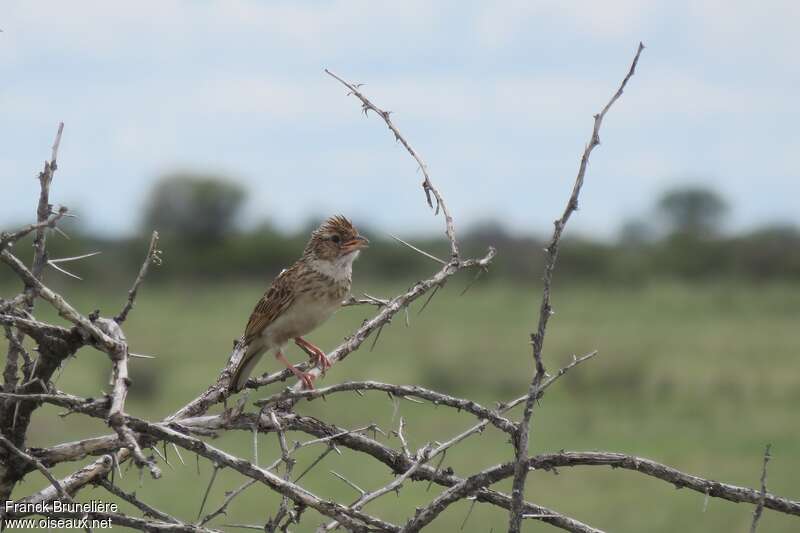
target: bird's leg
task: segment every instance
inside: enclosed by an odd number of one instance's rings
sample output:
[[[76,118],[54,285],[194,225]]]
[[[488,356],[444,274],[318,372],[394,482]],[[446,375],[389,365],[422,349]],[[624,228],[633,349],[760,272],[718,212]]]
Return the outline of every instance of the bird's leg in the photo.
[[[333,365],[322,350],[313,344],[301,337],[294,338],[296,344],[300,347],[312,353],[314,357],[316,365],[324,372]]]
[[[314,388],[313,382],[314,378],[313,374],[299,370],[287,360],[280,350],[278,350],[275,357],[285,365],[288,369],[292,371],[297,378],[303,383],[303,388],[306,389],[313,390]]]

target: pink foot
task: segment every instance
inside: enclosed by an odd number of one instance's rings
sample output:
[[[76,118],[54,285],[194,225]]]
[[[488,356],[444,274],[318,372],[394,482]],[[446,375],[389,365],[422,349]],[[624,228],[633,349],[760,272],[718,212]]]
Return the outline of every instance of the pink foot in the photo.
[[[295,338],[295,343],[302,348],[312,352],[315,365],[321,369],[324,374],[329,367],[330,369],[332,365],[330,361],[322,350],[313,344],[300,337]]]

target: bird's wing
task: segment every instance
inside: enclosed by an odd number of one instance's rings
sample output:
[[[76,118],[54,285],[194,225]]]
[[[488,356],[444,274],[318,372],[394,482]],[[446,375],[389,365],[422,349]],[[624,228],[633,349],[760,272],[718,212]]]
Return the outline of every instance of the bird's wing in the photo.
[[[245,344],[249,344],[254,339],[292,304],[295,298],[294,283],[297,265],[283,271],[275,280],[256,305],[248,321],[244,334]]]

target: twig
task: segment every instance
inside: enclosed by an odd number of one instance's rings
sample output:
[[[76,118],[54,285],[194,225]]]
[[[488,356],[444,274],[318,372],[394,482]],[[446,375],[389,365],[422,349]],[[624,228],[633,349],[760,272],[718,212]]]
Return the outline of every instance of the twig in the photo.
[[[290,481],[292,470],[295,462],[292,458],[286,442],[285,433],[274,412],[270,409],[269,416],[271,421],[276,431],[281,452],[281,460],[284,464],[284,481]],[[279,506],[279,508],[274,517],[269,521],[265,527],[265,531],[269,533],[273,533],[288,511],[288,506],[289,500],[287,495],[284,495]]]
[[[365,527],[360,523],[386,531],[399,531],[396,526],[356,510],[349,509],[339,504],[321,499],[308,491],[299,487],[294,483],[286,481],[264,469],[253,465],[247,461],[233,456],[206,443],[201,440],[183,434],[163,425],[139,422],[135,424],[131,419],[130,423],[140,430],[145,432],[161,440],[167,440],[208,459],[219,465],[229,467],[248,477],[255,479],[281,494],[287,496],[297,503],[313,508],[322,514],[339,521],[345,526],[356,531],[364,531]]]
[[[210,492],[218,472],[221,468],[218,464],[214,463],[213,468],[212,474],[203,496],[199,510],[197,515],[198,525],[203,511]]]
[[[363,390],[376,390],[390,393],[394,396],[399,397],[411,396],[427,400],[437,405],[444,405],[468,412],[480,418],[487,420],[500,429],[511,434],[514,430],[514,424],[490,410],[471,400],[463,399],[444,394],[414,385],[396,385],[373,381],[362,381],[360,382],[347,382],[318,389],[306,390],[287,389],[254,403],[261,406],[281,403],[288,400],[313,399],[344,391]]]
[[[340,444],[358,452],[367,454],[390,467],[393,471],[399,474],[406,471],[413,466],[414,462],[413,458],[390,448],[366,436],[355,433],[349,433],[337,439]],[[542,521],[569,531],[577,533],[603,533],[598,530],[569,517],[560,514],[548,508],[525,502],[524,507],[526,513],[556,515],[556,518],[544,518]],[[309,417],[300,417],[296,415],[287,415],[282,421],[285,426],[315,435],[324,435],[336,432],[338,428],[332,427],[317,420]],[[432,467],[423,464],[412,476],[412,479],[431,480],[442,486],[449,487],[459,483],[462,479],[454,475],[442,472],[438,472]],[[474,494],[478,500],[506,509],[510,509],[510,497],[501,493],[483,488]]]
[[[118,321],[101,318],[96,318],[94,322],[114,339],[119,347],[116,351],[108,353],[113,363],[113,389],[110,396],[111,404],[108,413],[108,424],[113,428],[128,447],[138,467],[146,466],[154,479],[161,478],[161,472],[154,460],[145,457],[135,435],[127,426],[125,420],[124,407],[129,387],[131,383],[128,372],[128,354],[127,343]]]
[[[762,514],[766,498],[767,492],[766,482],[767,478],[767,465],[771,457],[770,452],[771,444],[767,444],[765,450],[763,459],[762,470],[760,481],[761,485],[761,491],[757,506],[754,511],[750,531],[752,533],[756,533],[758,523]]]
[[[319,455],[312,463],[295,478],[294,482],[296,483],[300,481],[303,477],[323,460],[330,452],[334,450],[334,447],[331,443],[326,450]]]
[[[11,441],[0,433],[0,443],[8,450],[23,460],[36,468],[50,483],[62,500],[68,502],[73,501],[62,485],[42,463],[42,462],[26,453],[15,446]]]
[[[411,454],[404,433],[406,423],[404,417],[400,417],[398,428],[396,434],[401,443],[401,448],[403,452],[406,456],[411,457]]]
[[[536,398],[542,381],[546,373],[542,358],[543,344],[548,321],[553,312],[550,302],[550,292],[553,273],[558,255],[558,249],[562,233],[571,215],[578,207],[578,200],[591,152],[600,143],[599,132],[606,113],[622,94],[629,80],[634,74],[641,53],[644,47],[640,42],[629,70],[618,89],[599,114],[594,116],[594,124],[590,141],[583,153],[573,189],[561,218],[555,221],[553,235],[546,249],[545,269],[543,279],[543,289],[537,331],[531,337],[532,350],[535,363],[535,371],[530,384],[522,418],[519,423],[517,436],[514,440],[516,466],[512,486],[512,508],[509,514],[509,533],[519,533],[520,528],[525,485],[528,471],[525,467],[525,460],[528,454],[530,423]]]
[[[0,232],[0,250],[9,245],[13,245],[17,241],[23,238],[32,232],[48,228],[57,229],[56,224],[68,214],[68,208],[61,206],[55,214],[53,214],[46,220],[27,225],[12,233]]]
[[[46,231],[48,227],[54,227],[57,220],[66,215],[67,211],[64,207],[51,219],[52,209],[49,198],[50,187],[57,165],[57,157],[64,126],[63,121],[59,125],[52,149],[50,161],[45,161],[43,170],[38,174],[40,192],[37,207],[37,222],[33,227],[23,228],[22,232],[0,236],[3,240],[0,250],[4,260],[7,256],[16,260],[17,265],[30,275],[27,279],[23,277],[24,291],[14,302],[14,306],[22,304],[26,313],[32,312],[37,294],[37,284],[41,280],[47,257],[46,250]],[[23,446],[32,410],[36,407],[29,405],[27,411],[20,413],[19,402],[5,402],[0,410],[0,428],[15,446]],[[25,354],[23,347],[24,335],[21,331],[16,333],[15,342],[10,342],[4,375],[6,392],[16,392],[9,387],[12,383],[16,385],[16,375],[18,371],[18,359]],[[34,254],[30,271],[6,249],[8,244],[13,244],[14,240],[30,232],[35,230],[33,242]],[[9,499],[14,486],[24,474],[15,471],[13,467],[9,468],[3,467],[0,477],[0,500]],[[39,372],[46,380],[52,376],[51,365],[47,363],[46,369]],[[60,361],[67,357],[67,353],[71,347],[67,345],[60,355]]]
[[[153,517],[165,522],[181,524],[183,523],[176,518],[145,503],[138,498],[135,493],[129,493],[125,492],[105,479],[101,479],[96,483],[105,489],[109,492],[133,505],[143,512],[147,516]]]
[[[390,300],[377,298],[368,294],[363,293],[363,298],[359,299],[352,296],[343,302],[342,305],[344,307],[348,306],[365,305],[372,305],[380,307],[386,306]]]
[[[121,312],[113,319],[119,324],[123,323],[126,319],[128,314],[132,309],[140,286],[148,272],[151,264],[161,265],[161,251],[157,248],[159,237],[158,231],[153,231],[146,257],[132,286],[128,293],[128,299]]]
[[[324,69],[326,73],[344,85],[355,96],[362,102],[362,108],[365,114],[370,109],[382,118],[394,135],[396,141],[400,142],[416,161],[424,177],[422,185],[429,207],[434,208],[430,195],[434,195],[436,202],[435,214],[441,210],[445,218],[446,234],[450,244],[452,258],[459,258],[459,249],[456,238],[453,219],[440,193],[433,185],[429,176],[427,166],[394,125],[390,118],[390,112],[382,110],[373,104],[364,94],[359,91],[357,86],[346,81],[327,69]]]
[[[355,502],[348,507],[351,509],[360,509],[368,503],[392,491],[399,489],[403,482],[412,476],[423,464],[429,460],[432,449],[430,446],[426,446],[417,453],[414,458],[414,463],[404,472],[388,484],[372,492],[364,494]],[[334,521],[321,528],[324,531],[330,531],[339,526],[338,521]]]
[[[256,479],[251,479],[232,491],[226,493],[226,496],[222,504],[218,509],[207,515],[201,520],[199,525],[202,526],[209,522],[216,517],[220,515],[226,514],[227,508],[234,499],[246,489],[256,483]]]
[[[469,519],[477,501],[477,498],[471,498],[471,503],[467,513],[464,519],[461,524],[460,529],[462,532],[468,520]]]
[[[40,297],[46,301],[57,311],[59,315],[82,329],[98,347],[107,353],[112,353],[122,348],[118,342],[94,325],[90,319],[80,313],[60,295],[43,284],[31,270],[27,269],[23,263],[7,250],[1,250],[0,259],[15,271],[25,283],[32,287]]]

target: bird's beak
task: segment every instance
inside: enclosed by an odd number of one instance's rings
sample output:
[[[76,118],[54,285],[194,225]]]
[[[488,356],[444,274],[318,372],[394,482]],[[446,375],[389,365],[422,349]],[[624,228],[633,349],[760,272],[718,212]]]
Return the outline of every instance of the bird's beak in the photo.
[[[368,247],[369,241],[368,239],[364,237],[359,235],[353,239],[344,243],[342,247],[344,252],[348,253]]]

